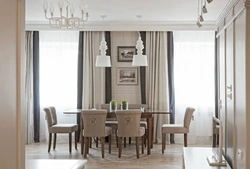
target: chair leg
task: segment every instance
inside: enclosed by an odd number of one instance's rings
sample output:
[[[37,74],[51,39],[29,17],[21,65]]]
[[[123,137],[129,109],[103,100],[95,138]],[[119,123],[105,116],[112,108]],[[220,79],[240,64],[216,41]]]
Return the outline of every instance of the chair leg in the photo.
[[[144,154],[144,139],[145,135],[143,135],[142,138],[142,154]]]
[[[145,129],[144,142],[146,148],[147,145],[147,129]]]
[[[129,137],[129,144],[131,144],[131,137]]]
[[[184,136],[184,147],[187,147],[187,133],[185,133]]]
[[[75,148],[77,151],[77,131],[75,131]]]
[[[98,137],[96,137],[96,148],[98,148]]]
[[[92,148],[92,137],[90,137],[89,140],[89,148]]]
[[[55,132],[54,134],[53,147],[54,151],[56,147],[57,134]]]
[[[84,143],[85,142],[84,138],[85,140],[84,136],[81,136],[81,154],[83,154],[84,147]]]
[[[49,139],[48,148],[48,152],[50,152],[51,146],[52,137],[52,133],[49,133]]]
[[[118,147],[119,144],[118,137],[116,133],[116,139],[117,149],[119,146]]]
[[[165,144],[166,138],[166,133],[162,133],[162,154],[164,154],[165,146],[166,142]]]
[[[119,145],[118,157],[121,158],[122,146],[122,137],[118,137]]]
[[[69,133],[69,151],[71,154],[72,148],[72,133]]]
[[[102,158],[104,158],[104,147],[105,137],[101,137],[100,140],[101,138],[101,146]]]
[[[109,136],[109,154],[111,154],[111,133]]]
[[[84,158],[88,157],[87,156],[89,145],[89,138],[88,137],[84,137],[85,143],[85,149],[84,154]]]
[[[136,153],[138,159],[139,157],[139,137],[136,137]]]
[[[126,148],[126,137],[124,137],[124,148]]]

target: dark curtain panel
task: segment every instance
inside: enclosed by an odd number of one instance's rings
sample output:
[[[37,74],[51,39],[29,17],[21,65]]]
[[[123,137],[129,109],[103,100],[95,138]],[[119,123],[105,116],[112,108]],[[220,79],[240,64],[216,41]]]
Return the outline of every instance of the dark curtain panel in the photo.
[[[39,31],[34,31],[33,34],[33,86],[34,84],[33,88],[34,98],[33,97],[34,103],[33,103],[34,105],[34,142],[39,142],[40,140],[40,100],[39,83]]]
[[[77,65],[78,63],[77,72],[77,109],[82,109],[82,94],[83,78],[83,47],[83,37],[84,35],[82,31],[79,32],[79,36],[78,53],[78,58]],[[80,132],[81,128],[80,125],[78,125],[78,129],[77,138],[78,142],[80,139]],[[80,114],[77,114],[77,124],[81,124],[80,123]]]
[[[78,60],[77,77],[77,109],[82,109],[82,94],[83,78],[83,36],[84,36],[82,31],[80,31],[79,34],[78,55]]]
[[[218,86],[217,88],[218,84],[218,60],[217,56],[218,58],[217,51],[217,40],[216,36],[217,32],[215,32],[215,52],[214,50],[215,54],[215,117],[218,117],[218,108],[219,110],[218,103]]]
[[[111,67],[106,67],[105,70],[105,103],[109,103],[112,99],[112,78]],[[106,55],[110,56],[111,59],[111,38],[110,31],[107,32],[105,32],[105,41],[106,39],[108,49],[106,50],[107,54]]]
[[[174,47],[173,36],[173,32],[171,31],[167,33],[168,35],[168,67],[169,85],[169,103],[170,109],[172,113],[170,115],[170,124],[175,124],[175,97],[174,80]],[[170,143],[174,143],[174,134],[170,134]]]
[[[145,67],[142,67],[141,65],[140,70],[140,76],[141,92],[141,102],[142,104],[146,104],[146,78],[145,73],[146,75]],[[146,32],[144,31],[142,32],[140,32],[141,38],[143,42],[144,46],[143,53],[145,56],[146,52],[145,53],[146,49]]]

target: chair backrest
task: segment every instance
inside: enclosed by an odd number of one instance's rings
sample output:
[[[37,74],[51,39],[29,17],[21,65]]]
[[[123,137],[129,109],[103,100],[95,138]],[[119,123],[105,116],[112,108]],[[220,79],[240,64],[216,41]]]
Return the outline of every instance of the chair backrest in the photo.
[[[50,127],[56,124],[57,124],[57,118],[56,111],[55,107],[51,107],[53,106],[49,107],[45,107],[43,110],[45,111],[45,118],[47,122],[48,130],[49,132]]]
[[[101,104],[101,109],[104,109],[108,111],[110,110],[110,108],[109,104]]]
[[[132,110],[132,109],[130,110],[118,110],[115,112],[117,117],[118,125],[118,130],[117,135],[120,137],[135,137],[139,136],[140,130],[141,111],[140,109],[136,109]]]
[[[83,110],[81,113],[82,118],[83,122],[84,134],[85,137],[104,137],[105,135],[105,124],[106,120],[107,110],[101,109],[97,110]]]
[[[184,127],[189,129],[189,127],[193,114],[193,113],[195,110],[195,109],[191,107],[187,107],[185,112],[183,126],[184,124]]]

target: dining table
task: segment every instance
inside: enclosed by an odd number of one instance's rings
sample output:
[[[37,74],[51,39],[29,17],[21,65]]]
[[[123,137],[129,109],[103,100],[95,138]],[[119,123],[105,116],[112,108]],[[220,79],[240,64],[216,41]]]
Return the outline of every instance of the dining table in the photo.
[[[147,125],[147,154],[149,155],[151,154],[151,150],[153,147],[153,139],[154,127],[153,129],[154,123],[154,115],[161,114],[171,114],[171,111],[167,110],[159,110],[149,109],[145,109],[141,114],[141,118],[144,119],[146,119]],[[77,139],[79,142],[82,129],[81,120],[81,114],[82,110],[87,110],[85,109],[73,109],[65,111],[64,110],[64,114],[75,114],[77,115],[78,133]],[[107,116],[105,117],[110,118],[116,118],[116,114],[115,111],[108,111]],[[90,110],[92,109],[87,109]]]

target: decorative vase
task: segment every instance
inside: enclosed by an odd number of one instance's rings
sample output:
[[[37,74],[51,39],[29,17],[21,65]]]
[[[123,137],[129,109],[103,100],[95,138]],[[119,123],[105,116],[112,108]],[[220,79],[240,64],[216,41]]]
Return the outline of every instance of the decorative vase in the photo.
[[[126,101],[122,101],[121,104],[121,110],[128,110],[128,102]]]
[[[111,101],[110,104],[110,111],[116,111],[117,109],[117,102],[115,101]]]

